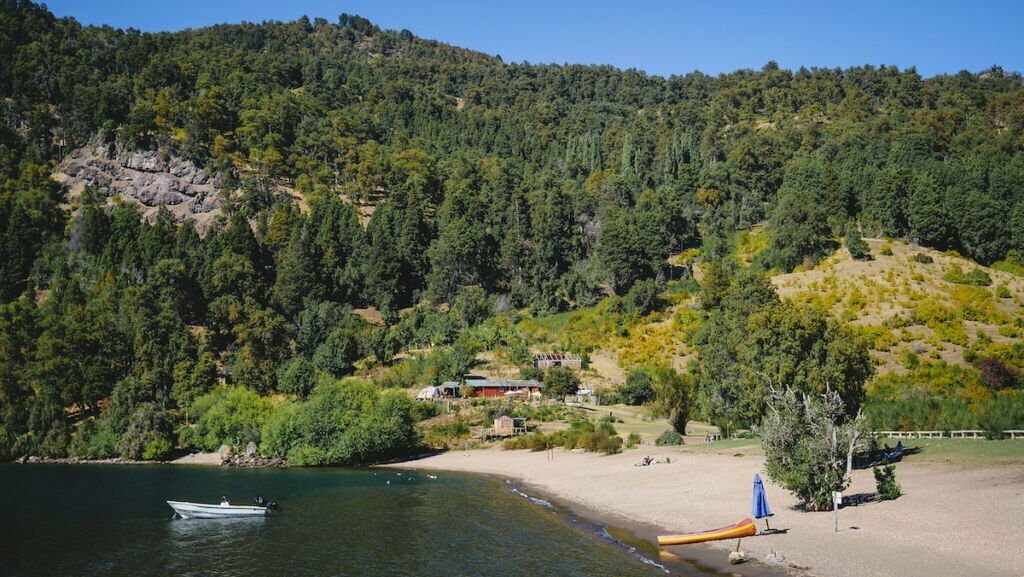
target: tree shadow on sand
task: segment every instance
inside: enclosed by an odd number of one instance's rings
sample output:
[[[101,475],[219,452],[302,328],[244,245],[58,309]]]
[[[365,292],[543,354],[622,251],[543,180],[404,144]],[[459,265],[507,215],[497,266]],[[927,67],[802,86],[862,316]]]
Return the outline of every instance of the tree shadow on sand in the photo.
[[[881,501],[879,494],[875,491],[870,493],[859,493],[843,496],[842,502],[840,509],[851,507],[856,507],[867,504],[879,502]]]
[[[867,469],[875,466],[891,464],[902,461],[904,457],[918,454],[922,451],[922,447],[903,447],[901,455],[896,459],[886,459],[886,452],[891,452],[893,448],[884,447],[873,450],[858,453],[854,456],[853,467],[856,470]]]

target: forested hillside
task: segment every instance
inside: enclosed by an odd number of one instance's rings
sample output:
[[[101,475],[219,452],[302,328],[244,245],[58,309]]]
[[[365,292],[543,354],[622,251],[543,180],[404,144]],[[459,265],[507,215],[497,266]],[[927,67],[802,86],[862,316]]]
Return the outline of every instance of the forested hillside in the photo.
[[[334,383],[362,365],[388,366],[407,349],[454,344],[377,383],[400,385],[461,375],[480,347],[507,346],[519,364],[527,353],[505,311],[538,316],[590,305],[615,292],[627,307],[643,311],[668,279],[689,275],[687,266],[669,266],[668,256],[687,250],[708,262],[735,253],[736,233],[763,222],[769,244],[748,264],[751,270],[787,272],[829,255],[843,235],[886,235],[961,254],[984,264],[1021,265],[1024,248],[1024,93],[1021,76],[998,68],[930,78],[889,66],[783,71],[774,64],[713,77],[696,72],[667,79],[610,67],[519,64],[378,27],[360,17],[230,25],[160,34],[81,25],[25,0],[0,1],[0,458],[30,453],[159,457],[181,441],[201,446],[253,436],[253,423],[273,422],[268,431],[281,447],[304,443],[311,462],[357,462],[391,454],[410,439],[408,402],[375,387]],[[218,222],[202,232],[164,209],[148,220],[98,181],[73,197],[51,178],[58,163],[82,147],[100,145],[187,160],[210,174],[217,187]],[[316,403],[390,431],[387,442],[314,438],[309,407]],[[251,423],[202,423],[232,403],[254,410]],[[311,399],[273,415],[254,392]],[[368,307],[381,312],[376,325],[353,312]]]

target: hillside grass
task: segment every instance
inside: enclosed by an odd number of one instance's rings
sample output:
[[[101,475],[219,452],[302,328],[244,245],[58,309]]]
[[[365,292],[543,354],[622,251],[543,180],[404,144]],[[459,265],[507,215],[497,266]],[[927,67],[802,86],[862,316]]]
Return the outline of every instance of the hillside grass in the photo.
[[[904,457],[904,462],[921,463],[938,463],[958,465],[991,465],[1024,463],[1024,440],[942,439],[914,439],[903,441],[904,448],[919,449],[917,453],[909,454]],[[700,444],[686,445],[685,450],[690,451],[723,454],[763,455],[759,439],[732,439]],[[891,439],[880,439],[879,443],[886,443],[893,447],[896,441]]]
[[[517,324],[518,331],[538,350],[595,353],[613,358],[620,369],[627,370],[634,367],[667,364],[683,370],[686,361],[694,352],[689,340],[697,329],[698,316],[695,311],[697,304],[694,294],[700,288],[694,281],[670,281],[661,295],[664,305],[663,309],[642,316],[625,308],[621,297],[607,297],[596,305],[547,316],[526,318]]]
[[[842,249],[811,270],[776,276],[772,279],[782,297],[830,311],[837,318],[858,328],[868,341],[880,374],[905,371],[909,353],[924,362],[944,361],[951,364],[968,365],[966,358],[996,356],[1004,348],[1022,340],[1024,329],[1021,317],[1024,300],[1024,279],[1008,272],[977,265],[953,252],[944,253],[895,241],[867,240],[874,260],[854,261]],[[990,286],[964,284],[964,279],[991,278]]]
[[[1014,463],[1024,463],[1024,440],[1018,439],[991,440],[969,439],[913,439],[902,441],[905,448],[920,449],[919,453],[907,455],[904,459],[911,462],[928,462],[967,465]],[[889,439],[889,444],[893,445],[895,441]]]

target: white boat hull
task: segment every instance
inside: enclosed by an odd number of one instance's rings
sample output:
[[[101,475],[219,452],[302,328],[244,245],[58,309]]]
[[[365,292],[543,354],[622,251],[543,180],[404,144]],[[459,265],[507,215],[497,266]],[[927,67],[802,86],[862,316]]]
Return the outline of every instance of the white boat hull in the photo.
[[[167,501],[168,505],[172,507],[179,516],[186,519],[191,518],[209,519],[214,518],[227,518],[261,516],[267,515],[270,510],[266,507],[191,503],[189,502]]]

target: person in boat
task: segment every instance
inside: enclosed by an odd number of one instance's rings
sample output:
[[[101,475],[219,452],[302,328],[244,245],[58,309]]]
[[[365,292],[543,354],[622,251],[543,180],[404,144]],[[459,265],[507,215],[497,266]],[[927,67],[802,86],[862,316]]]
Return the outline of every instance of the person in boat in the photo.
[[[270,501],[266,499],[261,496],[258,496],[253,499],[255,505],[259,507],[264,507],[270,510],[278,510],[279,508],[278,503]]]
[[[222,496],[220,504],[222,506],[229,506],[230,504],[226,496]]]

